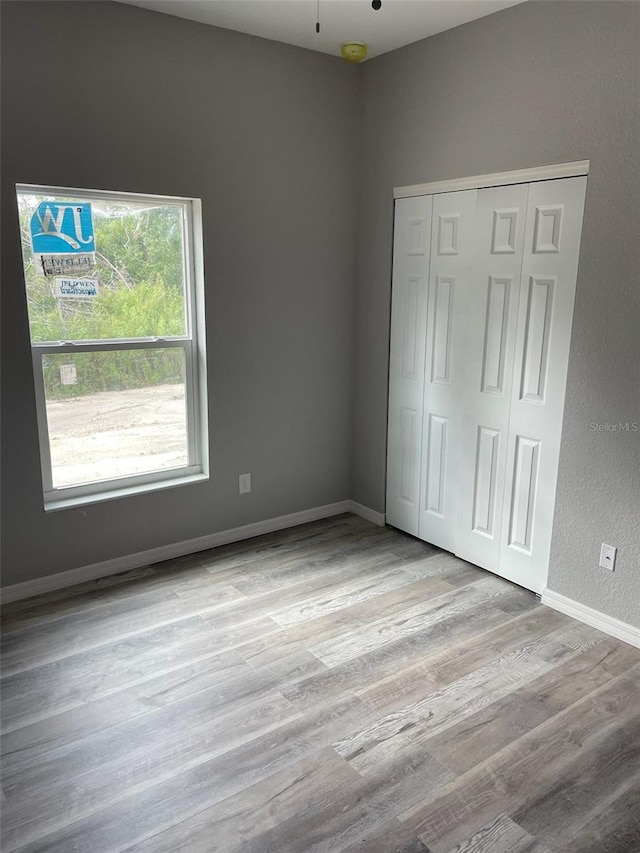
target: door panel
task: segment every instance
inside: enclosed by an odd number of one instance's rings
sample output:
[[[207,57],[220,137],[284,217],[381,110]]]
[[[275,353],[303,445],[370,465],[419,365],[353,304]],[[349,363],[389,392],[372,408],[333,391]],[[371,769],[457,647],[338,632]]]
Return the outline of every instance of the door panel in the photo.
[[[447,471],[447,435],[449,427],[449,419],[429,413],[426,432],[427,442],[426,479],[424,501],[424,507],[427,512],[444,519],[445,506],[444,502],[445,492],[445,478]]]
[[[419,489],[419,476],[421,461],[427,297],[431,230],[432,196],[400,200],[396,201],[395,218],[391,336],[387,480],[387,522],[414,535],[418,535]]]
[[[514,278],[510,275],[489,275],[486,299],[486,317],[482,350],[482,369],[480,389],[482,393],[504,396],[504,378],[508,344],[512,325],[512,300],[518,295],[514,293]],[[482,317],[476,317],[476,322],[480,321]]]
[[[503,525],[500,554],[500,575],[540,593],[545,585],[548,569],[571,332],[586,182],[586,178],[578,177],[530,184],[523,265],[521,279],[513,379],[511,392],[509,437],[507,451],[507,482],[503,502]]]
[[[532,554],[532,536],[536,499],[539,483],[540,441],[517,435],[515,441],[513,475],[511,484],[510,495],[509,528],[507,541],[509,546],[515,548],[520,552],[528,555]]]
[[[500,435],[499,431],[485,427],[478,427],[477,449],[475,469],[473,473],[474,479],[473,513],[472,530],[487,536],[493,537],[495,530],[495,520],[497,471],[500,449]]]
[[[510,402],[518,307],[519,289],[524,243],[528,185],[515,185],[479,190],[475,225],[476,233],[473,268],[467,281],[463,283],[464,327],[455,357],[461,379],[460,397],[461,421],[459,433],[459,462],[457,484],[458,506],[455,552],[463,558],[498,573],[509,424]]]
[[[453,550],[456,524],[457,486],[456,460],[460,415],[458,403],[461,387],[460,365],[455,355],[462,342],[461,318],[464,305],[464,284],[470,272],[474,245],[474,221],[478,194],[475,190],[434,195],[431,239],[432,253],[430,268],[427,319],[427,336],[422,445],[421,487],[419,537],[448,550]]]

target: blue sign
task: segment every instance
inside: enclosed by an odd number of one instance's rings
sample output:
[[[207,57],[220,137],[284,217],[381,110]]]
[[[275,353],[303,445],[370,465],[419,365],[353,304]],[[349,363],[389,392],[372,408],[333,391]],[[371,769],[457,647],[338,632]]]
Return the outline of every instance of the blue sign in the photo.
[[[60,254],[72,255],[78,253],[95,253],[95,239],[91,206],[90,202],[74,202],[68,203],[46,201],[41,203],[33,215],[30,224],[32,247],[34,254],[41,254],[45,255]]]

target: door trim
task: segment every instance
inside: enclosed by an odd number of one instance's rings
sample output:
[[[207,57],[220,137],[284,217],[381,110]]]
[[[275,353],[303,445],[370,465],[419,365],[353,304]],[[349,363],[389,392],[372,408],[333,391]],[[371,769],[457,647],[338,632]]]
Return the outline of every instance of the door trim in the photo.
[[[469,189],[476,189],[522,183],[526,183],[589,175],[590,160],[577,161],[485,175],[458,178],[442,181],[412,185],[394,188],[394,199],[459,191]]]

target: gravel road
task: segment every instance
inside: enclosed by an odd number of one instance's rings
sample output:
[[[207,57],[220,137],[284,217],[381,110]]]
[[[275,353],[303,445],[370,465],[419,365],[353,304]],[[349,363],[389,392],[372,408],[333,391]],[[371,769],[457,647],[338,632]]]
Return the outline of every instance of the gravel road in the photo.
[[[47,405],[54,483],[57,487],[185,465],[187,461],[184,385],[161,385],[147,388],[112,392],[103,392],[65,400],[50,401]]]

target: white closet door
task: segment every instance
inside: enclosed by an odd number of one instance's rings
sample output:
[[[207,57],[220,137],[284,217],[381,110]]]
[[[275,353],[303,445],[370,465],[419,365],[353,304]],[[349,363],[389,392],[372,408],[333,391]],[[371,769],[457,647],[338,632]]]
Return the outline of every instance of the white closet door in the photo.
[[[458,510],[455,546],[455,553],[467,560],[495,572],[499,571],[500,542],[515,342],[529,184],[480,189],[476,217],[476,242],[472,274],[461,284],[463,299],[460,333],[454,358],[458,365],[460,380],[460,416],[457,490]]]
[[[457,490],[456,484],[457,468],[456,462],[460,416],[461,379],[458,359],[454,360],[454,352],[462,343],[460,321],[464,306],[463,283],[469,276],[473,253],[477,189],[434,196],[431,236],[431,258],[429,280],[426,359],[425,363],[420,502],[419,537],[447,550],[454,551],[456,520]]]
[[[395,217],[390,356],[387,481],[387,496],[386,515],[388,523],[414,535],[418,535],[419,493],[419,476],[421,460],[421,440],[423,413],[425,345],[432,207],[432,195],[398,200],[395,206]]]
[[[545,585],[548,568],[567,372],[586,182],[586,178],[577,177],[530,184],[516,338],[516,348],[511,397],[510,422],[500,559],[500,575],[539,593]]]

